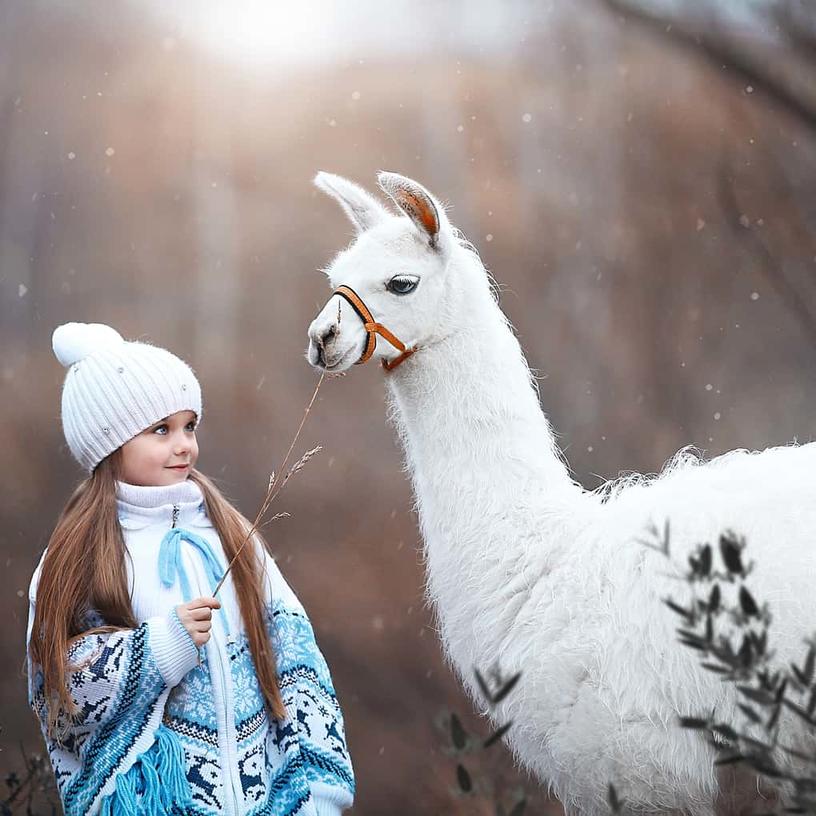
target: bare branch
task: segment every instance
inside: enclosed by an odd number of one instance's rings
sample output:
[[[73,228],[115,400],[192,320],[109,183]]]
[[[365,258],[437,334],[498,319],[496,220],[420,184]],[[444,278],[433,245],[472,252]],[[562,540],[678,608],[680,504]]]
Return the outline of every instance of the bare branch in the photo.
[[[632,21],[662,38],[706,58],[719,70],[726,70],[736,79],[753,87],[756,91],[764,94],[781,108],[811,130],[816,131],[816,103],[802,98],[794,92],[782,78],[772,75],[758,58],[753,58],[735,44],[729,41],[718,32],[716,26],[707,26],[705,30],[697,30],[682,20],[675,17],[670,19],[624,0],[596,0],[603,6],[625,22]],[[788,38],[793,35],[787,30]]]
[[[723,158],[718,176],[718,198],[727,222],[736,236],[742,241],[749,241],[753,246],[753,250],[758,257],[760,270],[782,301],[795,317],[812,344],[816,347],[816,317],[798,291],[789,280],[760,235],[756,230],[745,226],[741,220],[742,215],[732,182],[732,177],[727,164],[727,160]]]

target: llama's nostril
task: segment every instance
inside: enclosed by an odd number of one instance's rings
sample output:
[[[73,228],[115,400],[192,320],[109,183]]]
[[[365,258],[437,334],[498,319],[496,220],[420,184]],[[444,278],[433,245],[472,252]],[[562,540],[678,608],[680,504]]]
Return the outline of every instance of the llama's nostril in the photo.
[[[338,333],[338,328],[334,323],[324,332],[321,338],[320,345],[324,348]]]

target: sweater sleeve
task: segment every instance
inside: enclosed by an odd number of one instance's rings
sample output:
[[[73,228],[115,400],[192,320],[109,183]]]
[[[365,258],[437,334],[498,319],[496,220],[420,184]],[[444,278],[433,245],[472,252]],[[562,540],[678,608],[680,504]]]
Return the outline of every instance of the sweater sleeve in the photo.
[[[355,785],[354,775],[346,740],[343,716],[327,663],[317,644],[312,626],[304,609],[270,557],[266,566],[270,583],[272,640],[275,651],[282,696],[290,718],[296,723],[299,748],[318,816],[337,816],[353,804]]]
[[[104,797],[114,791],[117,776],[128,771],[140,755],[153,744],[156,731],[161,724],[165,703],[170,691],[197,662],[197,648],[173,611],[166,617],[150,618],[134,629],[123,629],[110,634],[88,634],[75,640],[68,650],[67,660],[76,669],[67,675],[68,692],[77,706],[77,716],[70,719],[62,711],[57,719],[56,734],[47,733],[47,711],[41,667],[33,662],[28,651],[28,702],[38,718],[52,765],[66,816],[97,813]],[[40,567],[37,567],[30,586],[27,649],[32,632]]]

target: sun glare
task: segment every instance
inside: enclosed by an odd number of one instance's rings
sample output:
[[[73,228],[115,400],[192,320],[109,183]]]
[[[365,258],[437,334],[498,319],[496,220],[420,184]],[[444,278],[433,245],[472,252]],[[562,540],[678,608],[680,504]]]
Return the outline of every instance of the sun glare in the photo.
[[[199,0],[195,2],[181,1],[163,5],[165,12],[170,11],[181,26],[186,36],[194,37],[214,51],[230,59],[261,66],[284,62],[310,61],[315,62],[332,56],[337,49],[332,37],[333,5],[325,0],[299,0],[285,3],[278,0]]]

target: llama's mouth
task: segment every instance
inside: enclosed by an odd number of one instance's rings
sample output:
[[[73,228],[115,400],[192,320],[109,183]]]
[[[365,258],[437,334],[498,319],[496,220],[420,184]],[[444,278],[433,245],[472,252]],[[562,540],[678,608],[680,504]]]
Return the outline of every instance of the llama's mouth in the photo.
[[[324,360],[322,367],[325,371],[329,372],[337,370],[346,365],[351,355],[354,353],[355,349],[353,347],[348,349],[333,363],[329,364]]]
[[[330,363],[326,360],[323,349],[315,345],[310,346],[309,361],[312,366],[320,370],[331,373],[342,369],[347,366],[351,357],[354,355],[355,350],[354,346],[349,348],[335,360]]]

